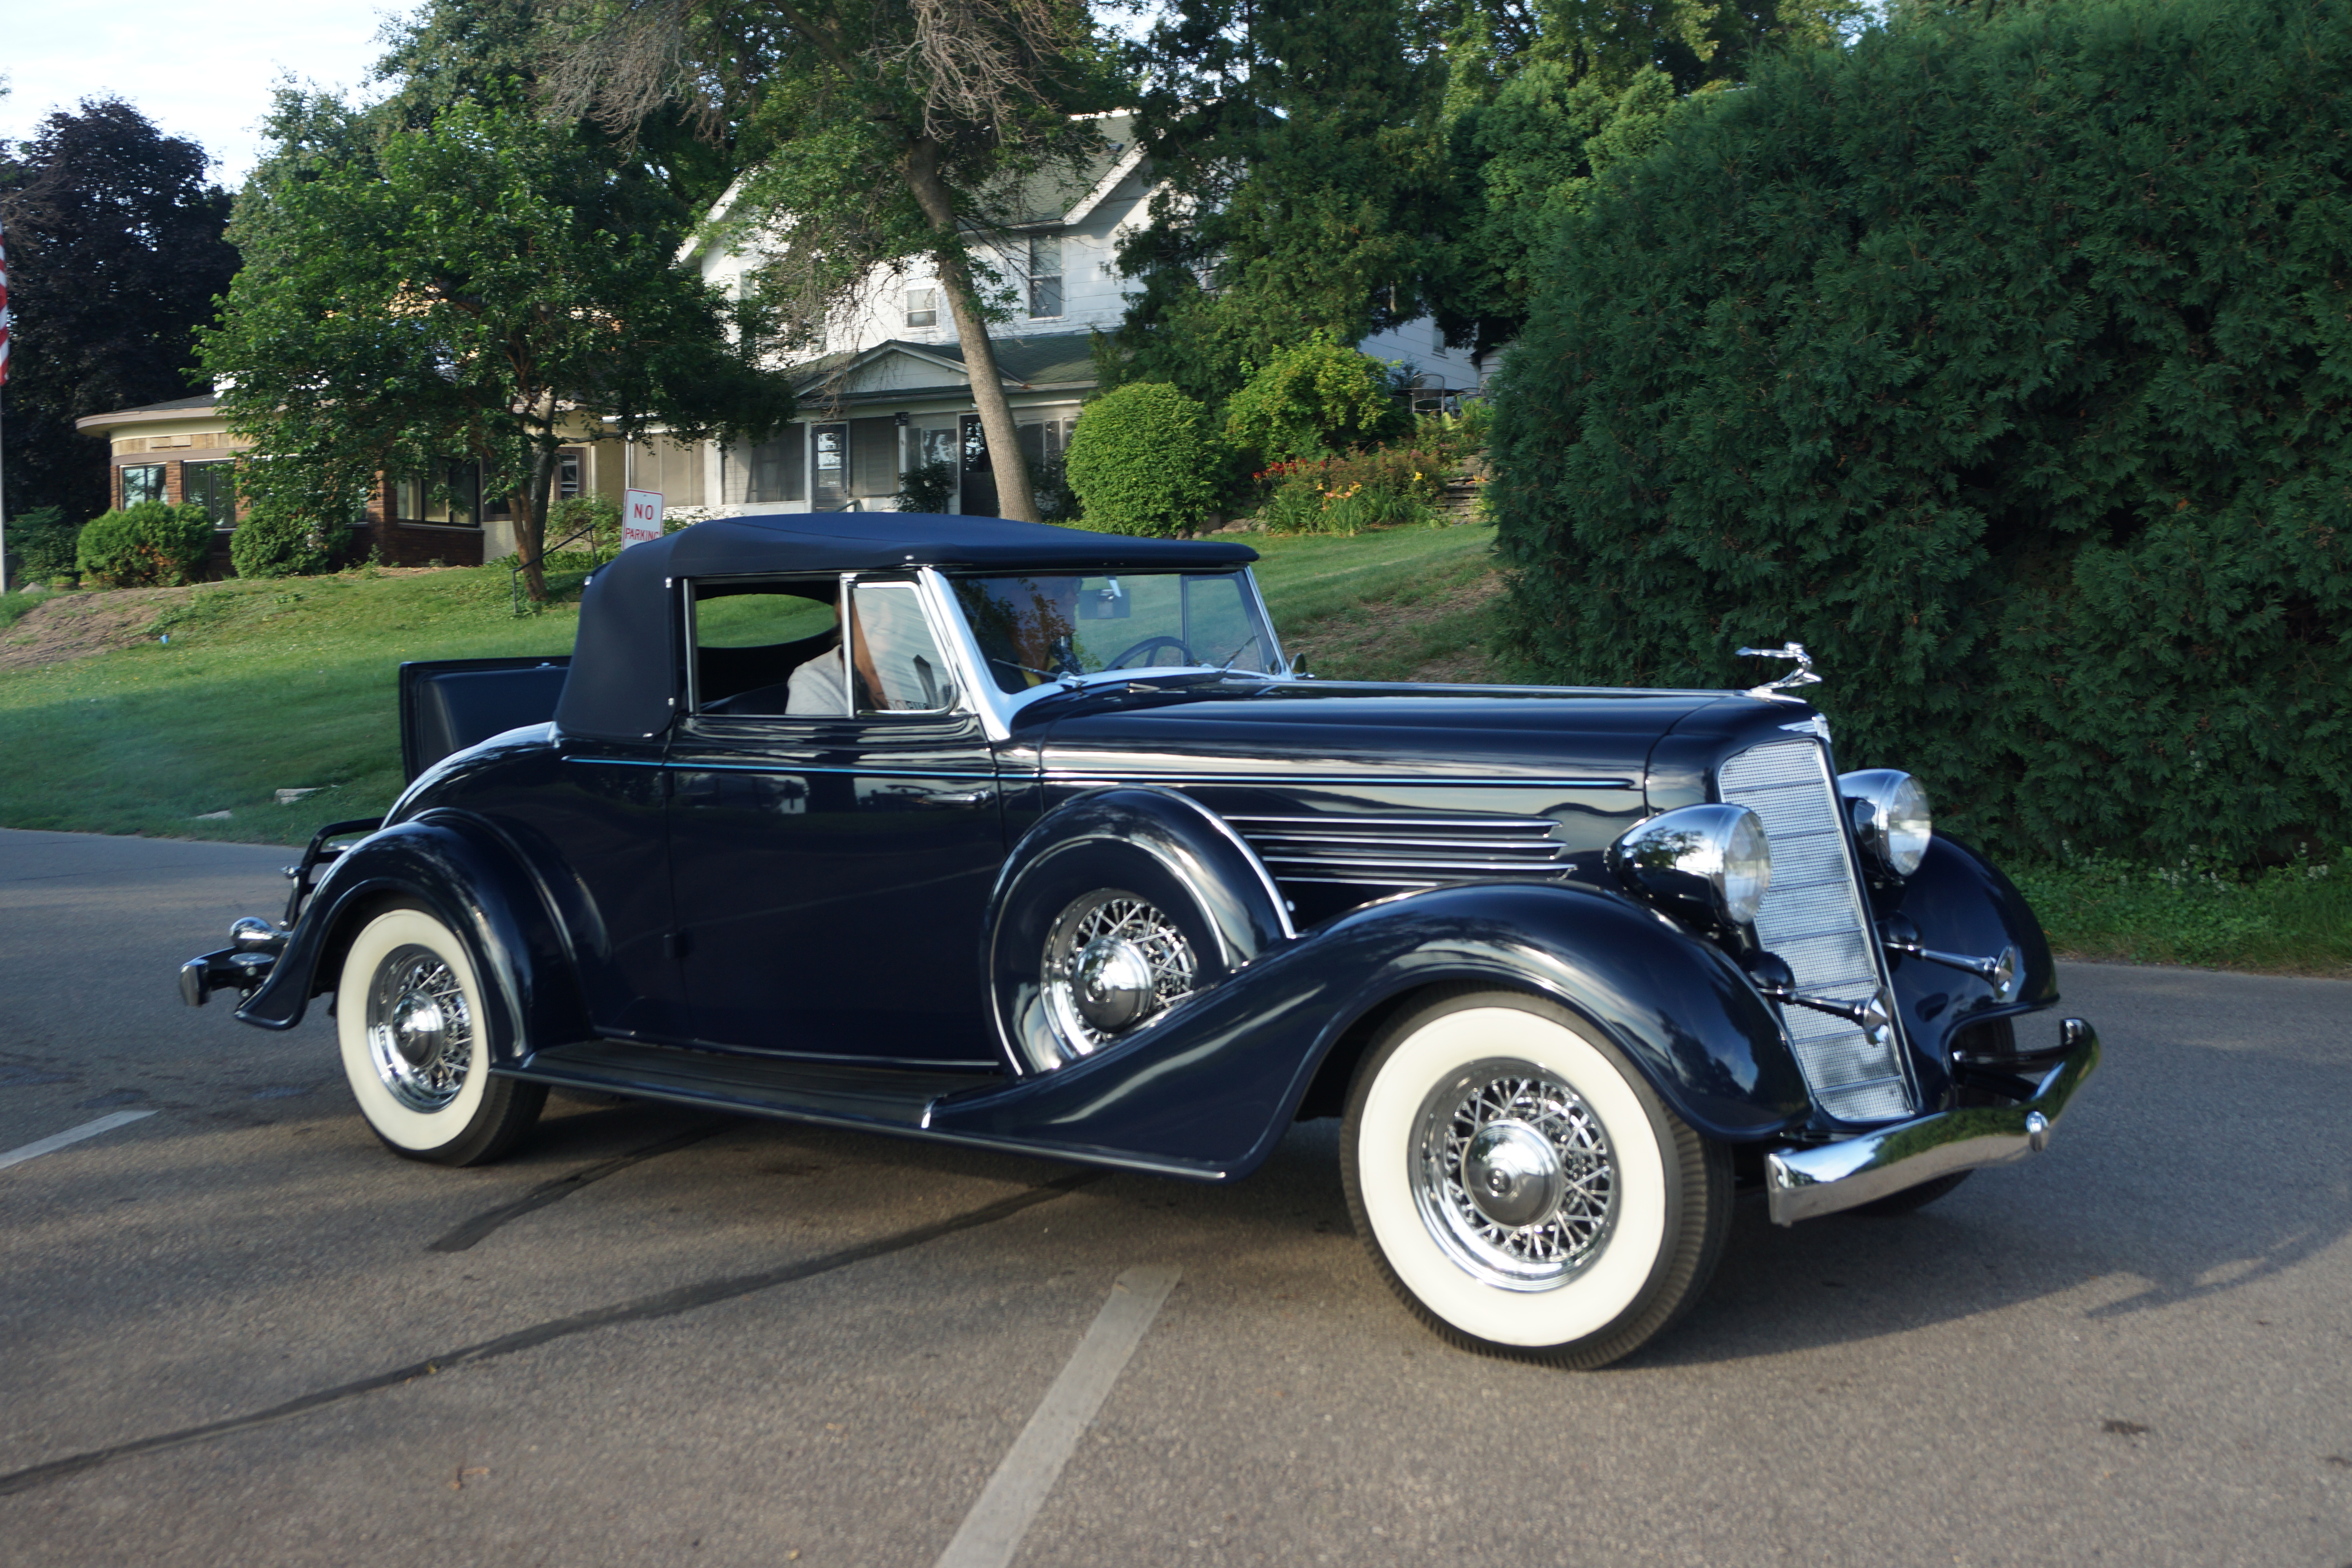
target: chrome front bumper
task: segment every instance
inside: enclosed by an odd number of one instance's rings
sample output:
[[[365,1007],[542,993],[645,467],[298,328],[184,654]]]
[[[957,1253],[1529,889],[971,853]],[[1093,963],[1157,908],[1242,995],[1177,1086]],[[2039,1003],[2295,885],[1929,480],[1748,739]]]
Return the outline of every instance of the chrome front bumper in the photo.
[[[2018,1161],[2045,1150],[2064,1109],[2097,1065],[2101,1052],[2096,1032],[2081,1018],[2067,1018],[2061,1025],[2062,1058],[2042,1076],[2031,1098],[2010,1107],[1960,1109],[1924,1117],[1841,1142],[1774,1152],[1766,1157],[1766,1183],[1771,1220],[1782,1226],[1867,1204],[1948,1173]]]

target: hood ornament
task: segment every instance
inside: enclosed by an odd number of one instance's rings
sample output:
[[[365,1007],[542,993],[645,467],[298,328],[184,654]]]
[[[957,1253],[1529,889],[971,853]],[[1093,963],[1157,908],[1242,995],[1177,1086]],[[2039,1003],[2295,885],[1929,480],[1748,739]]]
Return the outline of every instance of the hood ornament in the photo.
[[[1813,671],[1809,653],[1801,643],[1790,641],[1777,648],[1744,647],[1736,650],[1738,656],[1793,660],[1797,668],[1774,681],[1749,689],[1746,694],[1755,698],[1797,700],[1785,695],[1794,689],[1822,682],[1822,678]]]

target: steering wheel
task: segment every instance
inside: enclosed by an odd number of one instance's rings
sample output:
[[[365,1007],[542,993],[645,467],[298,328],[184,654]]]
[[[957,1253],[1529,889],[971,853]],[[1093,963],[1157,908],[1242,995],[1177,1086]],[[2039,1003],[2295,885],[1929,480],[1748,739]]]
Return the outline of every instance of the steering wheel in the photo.
[[[1182,640],[1175,637],[1162,634],[1148,637],[1133,645],[1106,664],[1105,668],[1125,668],[1138,655],[1146,655],[1162,647],[1172,647],[1181,655],[1184,663],[1189,665],[1200,662]]]

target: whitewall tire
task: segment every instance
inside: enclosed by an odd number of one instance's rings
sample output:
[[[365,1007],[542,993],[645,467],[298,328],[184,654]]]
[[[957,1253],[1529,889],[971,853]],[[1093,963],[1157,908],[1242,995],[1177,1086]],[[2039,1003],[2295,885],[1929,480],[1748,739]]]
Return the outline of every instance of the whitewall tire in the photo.
[[[387,1146],[405,1157],[457,1166],[485,1163],[505,1153],[537,1118],[545,1098],[544,1087],[492,1076],[488,1068],[488,998],[465,944],[437,917],[415,907],[396,907],[375,915],[356,934],[341,968],[335,1011],[341,1059],[348,1080],[368,1125]]]
[[[1729,1156],[1678,1120],[1622,1053],[1568,1009],[1526,994],[1463,988],[1410,1005],[1383,1032],[1359,1066],[1343,1127],[1343,1177],[1353,1222],[1391,1286],[1435,1331],[1465,1348],[1581,1367],[1600,1366],[1629,1353],[1675,1322],[1705,1289],[1729,1228]]]

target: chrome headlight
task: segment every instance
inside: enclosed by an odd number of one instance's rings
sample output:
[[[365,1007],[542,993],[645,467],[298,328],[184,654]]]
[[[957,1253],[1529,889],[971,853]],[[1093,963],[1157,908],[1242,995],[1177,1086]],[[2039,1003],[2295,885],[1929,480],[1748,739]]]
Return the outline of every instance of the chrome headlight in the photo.
[[[1655,900],[1691,905],[1731,925],[1751,924],[1771,881],[1771,851],[1760,820],[1751,809],[1727,803],[1679,807],[1642,822],[1619,837],[1607,852],[1608,865],[1622,883]]]
[[[1864,849],[1882,868],[1906,879],[1919,868],[1934,837],[1927,793],[1914,776],[1897,770],[1877,769],[1840,774],[1839,784]]]

